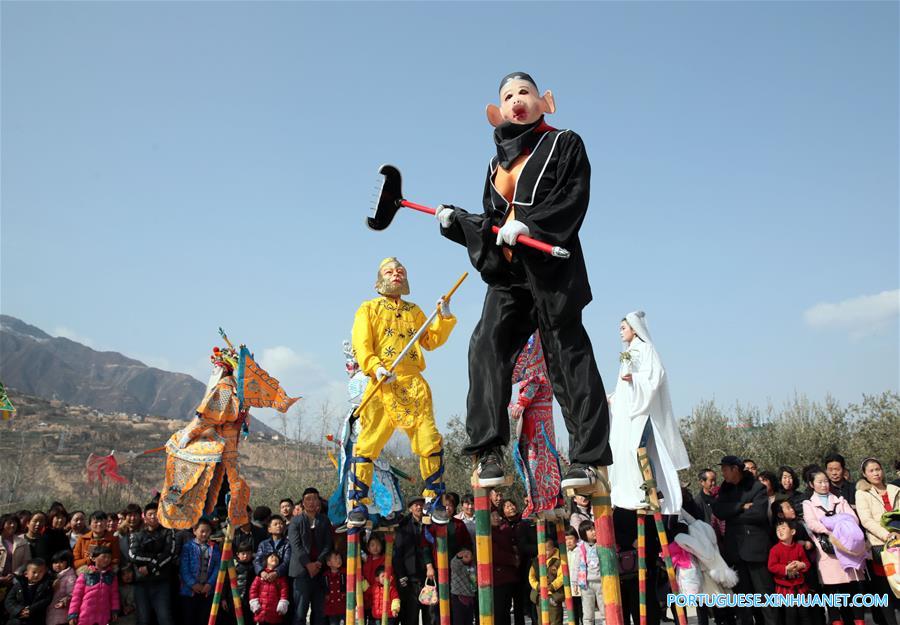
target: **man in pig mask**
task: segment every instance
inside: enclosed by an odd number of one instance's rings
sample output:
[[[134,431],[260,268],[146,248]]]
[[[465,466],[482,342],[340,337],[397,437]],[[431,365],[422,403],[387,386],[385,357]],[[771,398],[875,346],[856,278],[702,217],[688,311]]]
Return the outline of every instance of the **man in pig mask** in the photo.
[[[554,394],[562,409],[569,436],[571,466],[562,479],[562,488],[590,487],[598,477],[594,467],[611,465],[612,456],[608,441],[609,413],[605,392],[588,336],[582,324],[582,311],[592,298],[578,233],[589,205],[590,167],[581,137],[570,130],[558,130],[548,125],[543,116],[555,112],[555,102],[550,90],[541,95],[533,78],[522,71],[504,76],[499,87],[500,105],[487,105],[487,117],[494,129],[495,156],[490,160],[484,192],[484,214],[474,214],[452,205],[440,205],[436,213],[443,236],[466,246],[471,261],[488,286],[481,319],[471,336],[468,361],[470,385],[467,403],[468,453],[477,456],[476,472],[481,486],[488,487],[504,482],[501,448],[511,438],[507,409],[511,393],[511,374],[518,354],[534,330],[540,330]],[[552,245],[566,247],[572,255],[567,259],[557,258],[515,243],[519,235],[528,235]],[[496,236],[490,228],[496,225],[501,229]]]

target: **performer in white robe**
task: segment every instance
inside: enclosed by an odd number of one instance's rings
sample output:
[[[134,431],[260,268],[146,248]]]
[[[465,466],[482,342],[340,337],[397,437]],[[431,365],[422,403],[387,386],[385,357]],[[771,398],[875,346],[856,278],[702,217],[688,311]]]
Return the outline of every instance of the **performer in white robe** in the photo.
[[[613,506],[633,510],[647,507],[645,493],[640,487],[645,481],[638,462],[637,451],[644,439],[659,494],[663,496],[661,507],[663,514],[677,514],[681,508],[681,490],[677,470],[689,467],[689,461],[672,408],[666,372],[652,342],[643,311],[628,313],[621,323],[620,329],[625,348],[620,359],[620,369],[615,392],[610,396],[611,412],[611,426],[610,441],[615,460],[609,468]]]

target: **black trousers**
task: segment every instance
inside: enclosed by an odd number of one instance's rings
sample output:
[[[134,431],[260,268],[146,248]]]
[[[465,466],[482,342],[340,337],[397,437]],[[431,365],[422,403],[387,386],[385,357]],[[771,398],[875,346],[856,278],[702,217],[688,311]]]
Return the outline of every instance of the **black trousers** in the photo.
[[[737,593],[754,593],[771,594],[775,592],[774,582],[766,562],[752,562],[740,561],[732,564],[738,574],[738,582],[733,591]],[[778,614],[776,609],[772,607],[763,607],[759,609],[765,625],[778,625]],[[751,608],[736,608],[736,612],[741,625],[754,625],[753,615],[755,610]]]
[[[539,329],[554,396],[560,404],[569,437],[569,453],[571,462],[607,466],[613,461],[609,443],[609,413],[605,390],[595,360],[590,340],[583,326],[580,313],[564,323],[551,324],[545,311],[538,309],[525,277],[509,286],[488,286],[481,318],[472,335],[469,347],[469,388],[466,422],[469,444],[464,451],[472,454],[509,443],[510,431],[507,408],[512,390],[512,373],[517,356],[531,334]]]

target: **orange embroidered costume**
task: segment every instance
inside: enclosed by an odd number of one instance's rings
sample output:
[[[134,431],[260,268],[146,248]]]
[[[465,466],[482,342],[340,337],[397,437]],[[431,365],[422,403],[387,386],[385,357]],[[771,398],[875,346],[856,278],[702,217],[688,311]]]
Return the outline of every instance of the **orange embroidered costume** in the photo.
[[[240,472],[238,464],[238,445],[242,431],[249,419],[249,406],[273,407],[284,413],[298,398],[288,398],[277,381],[256,365],[246,348],[241,346],[239,355],[232,349],[215,348],[211,359],[215,368],[194,419],[185,427],[173,434],[165,446],[167,457],[164,488],[160,500],[158,514],[161,524],[168,528],[181,529],[193,527],[202,515],[211,513],[217,503],[226,474],[230,491],[228,518],[236,527],[248,523],[247,508],[250,496],[250,489]]]

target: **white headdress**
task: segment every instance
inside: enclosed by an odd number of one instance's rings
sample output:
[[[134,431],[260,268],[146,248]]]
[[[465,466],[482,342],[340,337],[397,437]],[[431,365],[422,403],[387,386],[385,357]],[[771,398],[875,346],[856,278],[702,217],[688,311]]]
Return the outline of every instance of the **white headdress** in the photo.
[[[640,339],[646,343],[653,343],[645,319],[645,312],[641,310],[633,311],[625,315],[625,320]]]

